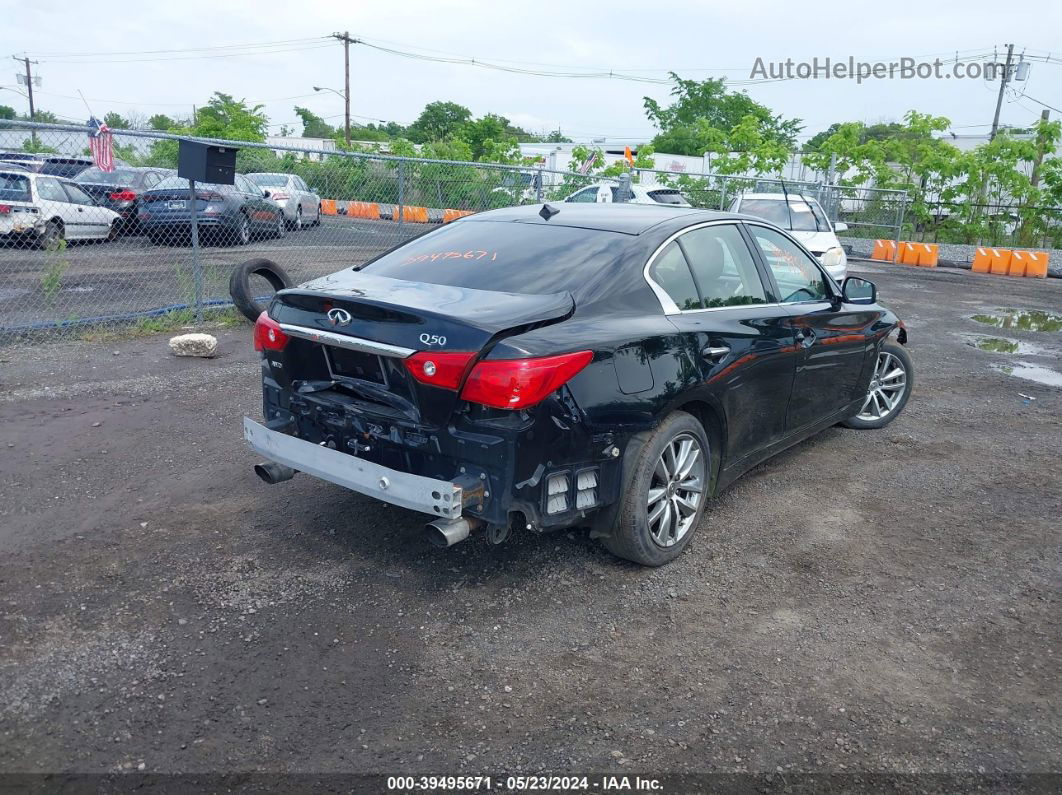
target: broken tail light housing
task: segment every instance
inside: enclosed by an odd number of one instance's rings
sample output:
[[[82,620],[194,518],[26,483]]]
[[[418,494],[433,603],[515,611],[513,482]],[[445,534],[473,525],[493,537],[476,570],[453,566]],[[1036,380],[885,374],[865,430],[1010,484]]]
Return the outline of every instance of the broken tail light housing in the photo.
[[[422,351],[405,358],[403,363],[412,376],[419,382],[429,385],[457,391],[471,362],[476,353],[471,352],[444,352]]]
[[[268,316],[267,312],[263,311],[259,316],[255,324],[254,333],[254,347],[257,352],[270,351],[279,351],[284,349],[289,339],[288,335],[284,333],[277,322]]]
[[[12,208],[10,205],[6,205],[0,204],[0,215],[4,215],[12,213]]]
[[[467,401],[496,408],[513,410],[522,409],[539,403],[566,383],[586,366],[593,358],[593,351],[581,351],[553,356],[511,360],[487,360],[478,362],[471,371],[461,392],[461,398]]]

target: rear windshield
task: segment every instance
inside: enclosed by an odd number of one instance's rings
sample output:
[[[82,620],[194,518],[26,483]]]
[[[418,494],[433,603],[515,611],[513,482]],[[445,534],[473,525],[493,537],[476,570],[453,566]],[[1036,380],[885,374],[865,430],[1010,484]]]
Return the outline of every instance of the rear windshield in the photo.
[[[31,201],[30,186],[30,179],[26,176],[5,172],[0,173],[0,200],[27,202]]]
[[[247,174],[247,178],[255,184],[261,187],[283,187],[287,185],[288,179],[288,175],[278,174]]]
[[[618,256],[628,237],[618,233],[568,227],[508,222],[459,221],[416,239],[366,265],[364,269],[374,275],[427,283],[476,289],[529,294],[544,294],[567,291],[578,294],[580,288]]]
[[[829,227],[821,212],[815,204],[801,198],[790,196],[787,209],[785,197],[780,195],[778,199],[746,199],[740,203],[740,212],[765,219],[784,229],[796,231],[829,231]]]
[[[666,204],[689,204],[688,200],[677,190],[654,190],[647,193],[655,202]]]
[[[182,189],[187,191],[189,188],[189,183],[187,179],[181,177],[171,176],[163,179],[150,190],[154,191]],[[223,185],[208,183],[196,182],[197,189],[202,188],[209,188],[221,191],[233,191],[233,185]]]
[[[96,167],[91,167],[82,172],[77,176],[76,181],[80,183],[86,183],[116,185],[133,185],[137,182],[138,173],[130,169],[118,168],[110,172],[105,172]]]

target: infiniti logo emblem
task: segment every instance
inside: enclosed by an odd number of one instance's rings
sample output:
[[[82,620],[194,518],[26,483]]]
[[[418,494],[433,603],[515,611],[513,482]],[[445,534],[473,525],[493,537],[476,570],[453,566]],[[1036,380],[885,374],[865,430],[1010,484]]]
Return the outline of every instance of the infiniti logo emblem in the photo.
[[[352,320],[351,314],[346,310],[339,308],[334,308],[328,311],[327,316],[332,324],[341,326],[349,324]]]

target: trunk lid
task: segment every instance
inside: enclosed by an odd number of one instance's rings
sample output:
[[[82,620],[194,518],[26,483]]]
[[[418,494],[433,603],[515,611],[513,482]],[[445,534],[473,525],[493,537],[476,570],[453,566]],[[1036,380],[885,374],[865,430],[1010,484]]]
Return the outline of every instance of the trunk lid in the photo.
[[[402,362],[412,352],[474,352],[481,356],[498,338],[566,319],[574,310],[574,300],[569,292],[539,295],[503,292],[408,281],[347,270],[277,293],[269,315],[283,326],[322,333],[316,340],[302,330],[287,344],[278,376],[296,391],[311,391],[322,397],[331,389],[368,404],[368,409],[437,427],[446,423],[457,403],[459,393],[421,383],[411,376]],[[337,323],[328,317],[331,310],[341,310]],[[371,344],[358,346],[357,339]]]

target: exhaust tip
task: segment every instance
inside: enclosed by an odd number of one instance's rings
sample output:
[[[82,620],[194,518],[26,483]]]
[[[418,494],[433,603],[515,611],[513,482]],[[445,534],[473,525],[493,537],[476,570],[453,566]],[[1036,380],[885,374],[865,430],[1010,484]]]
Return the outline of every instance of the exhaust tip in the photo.
[[[446,548],[468,538],[470,531],[470,526],[468,520],[463,518],[452,520],[439,519],[428,523],[425,527],[429,542],[434,546],[440,548]]]
[[[281,464],[272,461],[268,461],[254,465],[254,470],[260,479],[269,484],[274,484],[291,479],[294,475],[296,470]]]

